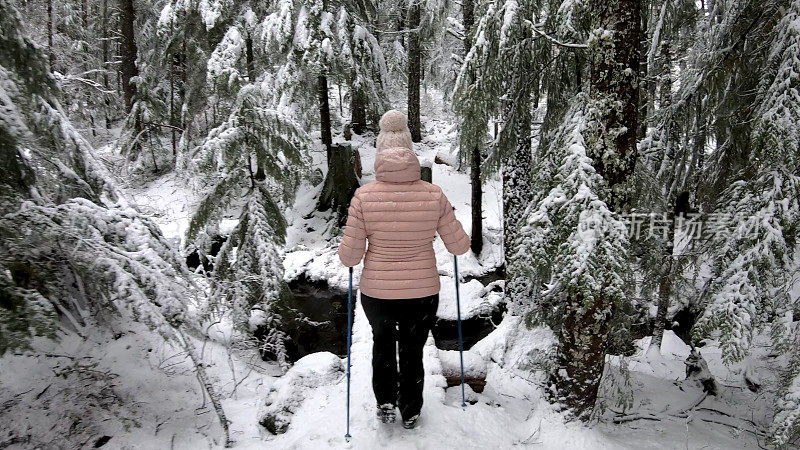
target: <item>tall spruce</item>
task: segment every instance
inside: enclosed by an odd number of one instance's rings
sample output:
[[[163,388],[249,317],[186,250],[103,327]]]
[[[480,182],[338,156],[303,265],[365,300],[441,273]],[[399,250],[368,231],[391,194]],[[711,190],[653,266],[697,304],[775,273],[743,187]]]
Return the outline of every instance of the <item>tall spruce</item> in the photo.
[[[475,255],[479,255],[483,247],[483,218],[482,197],[483,191],[482,186],[481,169],[482,159],[481,150],[483,146],[478,143],[474,143],[469,148],[470,173],[471,193],[471,223],[472,227],[471,248]],[[464,0],[462,4],[462,17],[464,33],[463,41],[466,55],[472,48],[472,36],[474,25],[474,4],[473,0]]]
[[[610,340],[612,318],[626,298],[621,277],[627,264],[626,233],[619,220],[620,214],[629,210],[632,193],[632,176],[637,154],[636,133],[638,122],[640,3],[632,0],[594,1],[591,6],[593,18],[588,50],[590,69],[590,87],[586,110],[586,124],[583,130],[578,129],[584,141],[585,156],[580,153],[580,139],[573,141],[564,168],[572,163],[571,158],[584,158],[592,169],[584,168],[588,189],[596,196],[578,212],[578,223],[573,235],[564,243],[570,247],[557,252],[565,256],[564,265],[557,259],[552,270],[556,273],[555,288],[562,290],[561,299],[564,303],[564,315],[558,342],[557,369],[553,375],[557,399],[580,419],[588,419],[593,411],[605,363],[605,356]],[[585,264],[600,263],[599,267],[588,270],[583,281],[572,272],[568,279],[558,280],[564,270],[572,268],[585,257],[587,262],[576,266],[585,268]],[[576,195],[583,196],[579,188]]]
[[[136,93],[136,86],[131,79],[139,74],[136,64],[137,54],[137,48],[135,31],[136,13],[133,0],[119,0],[120,16],[119,21],[121,38],[121,73],[125,104],[128,111],[132,109]]]
[[[405,21],[408,28],[407,45],[408,64],[407,79],[407,85],[408,125],[413,141],[418,142],[422,141],[420,110],[420,95],[422,72],[421,58],[422,46],[421,34],[422,0],[409,0],[407,8],[408,19]]]

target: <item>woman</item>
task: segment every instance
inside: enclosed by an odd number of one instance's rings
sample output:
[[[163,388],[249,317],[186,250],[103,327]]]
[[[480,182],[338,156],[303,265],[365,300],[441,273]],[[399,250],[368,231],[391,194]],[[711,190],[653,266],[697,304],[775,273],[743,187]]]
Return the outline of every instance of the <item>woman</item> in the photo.
[[[376,180],[357,189],[351,202],[343,240],[338,251],[342,263],[349,267],[356,266],[364,256],[364,266],[360,280],[361,302],[373,332],[373,388],[377,403],[377,416],[384,423],[395,422],[395,407],[399,407],[404,427],[408,429],[415,427],[421,410],[424,375],[422,359],[424,344],[436,318],[440,282],[432,243],[438,231],[448,251],[457,255],[465,253],[470,248],[470,239],[454,215],[452,206],[439,186],[420,180],[420,164],[412,149],[412,142],[404,114],[391,109],[381,117],[374,168]],[[399,348],[399,371],[395,348]]]

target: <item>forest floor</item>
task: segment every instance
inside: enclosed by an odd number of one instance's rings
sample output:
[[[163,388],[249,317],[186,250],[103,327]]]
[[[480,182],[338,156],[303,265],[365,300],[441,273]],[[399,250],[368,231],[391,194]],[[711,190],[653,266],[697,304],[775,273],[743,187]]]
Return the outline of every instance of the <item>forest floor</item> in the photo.
[[[486,365],[487,387],[480,395],[466,389],[471,404],[462,409],[459,387],[446,388],[442,364],[445,357],[430,337],[425,350],[425,403],[417,429],[404,430],[400,423],[383,425],[375,417],[371,380],[371,329],[358,303],[353,329],[350,442],[345,441],[346,380],[343,359],[322,353],[309,355],[283,376],[276,364],[262,362],[255,354],[232,349],[226,328],[210,327],[214,341],[197,341],[206,369],[220,393],[236,448],[509,448],[665,448],[698,449],[760,448],[763,443],[776,380],[764,377],[760,394],[748,390],[742,376],[775,373],[767,367],[777,363],[763,347],[756,348],[751,358],[731,367],[722,364],[719,348],[711,340],[701,351],[722,388],[717,396],[705,396],[700,385],[684,379],[688,347],[668,330],[659,357],[646,353],[650,338],[638,340],[638,352],[631,357],[608,357],[608,371],[601,401],[605,408],[598,421],[587,425],[568,421],[546,401],[534,370],[538,356],[552,349],[552,337],[543,329],[530,330],[510,315],[468,352]],[[60,342],[36,341],[37,353],[13,354],[0,358],[0,448],[83,448],[105,443],[106,448],[219,448],[223,444],[221,427],[185,353],[136,323],[115,323],[109,333],[71,333],[60,336]],[[289,224],[285,256],[286,280],[303,275],[341,289],[346,288],[347,272],[337,260],[334,224],[326,214],[313,211],[319,187],[304,185],[287,214]],[[426,138],[415,148],[424,164],[437,156],[453,165],[434,164],[433,181],[444,188],[468,234],[470,230],[469,175],[456,171],[454,120],[442,111],[441,103],[429,98],[423,119]],[[127,190],[133,203],[157,222],[167,236],[178,244],[202,190],[168,174]],[[489,180],[484,195],[486,248],[479,259],[470,254],[459,259],[461,276],[480,276],[494,271],[501,263],[501,198],[499,181]],[[435,245],[442,285],[439,316],[451,318],[454,299],[452,259],[438,239]],[[258,424],[268,401],[286,406],[285,417],[291,421],[285,434],[272,435]],[[353,144],[361,152],[365,182],[373,178],[374,136],[357,137]],[[461,289],[465,312],[476,308],[485,286],[475,279]],[[324,170],[322,152],[314,152],[314,165]]]

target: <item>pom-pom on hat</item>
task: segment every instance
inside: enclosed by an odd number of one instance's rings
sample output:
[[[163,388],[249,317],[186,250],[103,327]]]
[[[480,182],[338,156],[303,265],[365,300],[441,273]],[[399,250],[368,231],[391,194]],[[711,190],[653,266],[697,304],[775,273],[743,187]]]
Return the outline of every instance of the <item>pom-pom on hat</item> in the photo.
[[[407,119],[404,113],[397,110],[388,110],[381,118],[379,122],[380,130],[377,140],[377,152],[389,148],[402,147],[414,150],[411,135],[407,125]]]

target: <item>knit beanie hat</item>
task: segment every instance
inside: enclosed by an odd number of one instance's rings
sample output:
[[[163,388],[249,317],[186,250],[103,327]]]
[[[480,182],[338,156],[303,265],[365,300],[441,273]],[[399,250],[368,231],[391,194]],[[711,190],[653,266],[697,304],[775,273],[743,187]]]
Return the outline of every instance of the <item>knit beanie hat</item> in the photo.
[[[407,120],[405,115],[401,112],[397,110],[388,110],[379,121],[380,131],[377,138],[377,152],[389,148],[402,147],[413,150],[412,137],[407,125]]]

